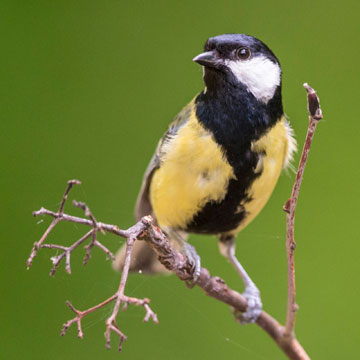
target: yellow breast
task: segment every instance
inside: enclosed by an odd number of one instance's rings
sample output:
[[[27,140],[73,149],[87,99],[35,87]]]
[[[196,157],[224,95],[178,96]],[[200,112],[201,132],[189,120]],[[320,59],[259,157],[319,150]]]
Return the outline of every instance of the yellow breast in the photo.
[[[206,203],[211,200],[219,202],[225,197],[229,180],[235,177],[232,168],[227,162],[221,149],[214,140],[210,132],[205,129],[196,119],[195,114],[192,114],[187,124],[180,128],[175,138],[164,145],[164,155],[162,159],[161,166],[154,174],[151,182],[150,193],[151,202],[158,222],[161,227],[183,228]]]
[[[261,138],[252,144],[252,150],[259,153],[263,153],[258,164],[256,171],[261,171],[261,175],[255,179],[248,191],[249,196],[252,200],[244,204],[247,215],[239,227],[232,232],[236,234],[250,223],[258,214],[267,202],[276,184],[282,169],[287,166],[292,154],[296,147],[295,141],[292,137],[292,132],[285,119],[283,118]]]
[[[226,196],[229,181],[236,178],[232,167],[227,161],[221,148],[215,141],[211,133],[198,122],[193,113],[186,124],[179,129],[175,137],[162,146],[161,167],[154,172],[150,187],[150,200],[159,225],[163,228],[184,228],[203,207],[209,201],[221,202]],[[275,186],[282,169],[288,162],[295,147],[295,143],[291,135],[291,130],[283,118],[261,138],[252,144],[252,151],[259,153],[259,161],[255,171],[260,174],[249,187],[247,199],[244,203],[239,204],[239,211],[245,209],[246,215],[239,226],[229,233],[235,234],[245,227],[257,216],[268,200]]]

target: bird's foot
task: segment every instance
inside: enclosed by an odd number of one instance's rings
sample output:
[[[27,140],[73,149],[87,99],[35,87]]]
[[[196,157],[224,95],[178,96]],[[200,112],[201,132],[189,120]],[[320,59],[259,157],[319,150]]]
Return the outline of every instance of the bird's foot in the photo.
[[[247,287],[242,295],[247,299],[247,308],[246,312],[241,313],[237,311],[233,311],[235,318],[243,325],[250,323],[255,323],[261,313],[262,309],[262,304],[259,290],[257,288],[254,284]]]
[[[188,243],[185,242],[183,245],[183,249],[184,253],[187,257],[189,262],[192,266],[193,272],[193,278],[188,283],[189,286],[192,287],[195,285],[200,275],[201,269],[201,259],[199,255],[197,254],[196,250],[193,246]]]

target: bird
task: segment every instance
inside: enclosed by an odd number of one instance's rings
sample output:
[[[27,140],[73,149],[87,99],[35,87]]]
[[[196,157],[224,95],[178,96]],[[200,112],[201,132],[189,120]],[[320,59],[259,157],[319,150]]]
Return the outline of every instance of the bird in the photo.
[[[203,51],[192,60],[203,67],[204,89],[187,104],[174,119],[161,139],[145,172],[135,208],[135,217],[137,221],[147,215],[152,215],[156,223],[174,244],[180,247],[194,267],[194,284],[200,274],[201,260],[194,247],[186,241],[190,233],[214,235],[218,238],[220,251],[236,269],[245,284],[244,296],[247,300],[247,310],[240,316],[243,324],[255,322],[261,312],[262,304],[259,290],[235,255],[235,236],[257,216],[269,199],[283,169],[289,167],[297,146],[293,131],[284,114],[282,100],[282,70],[279,61],[270,48],[257,38],[244,34],[224,34],[208,38]],[[152,273],[162,272],[164,268],[158,261],[156,255],[145,242],[136,242],[130,270]],[[114,267],[121,270],[125,252],[123,247],[117,254]]]

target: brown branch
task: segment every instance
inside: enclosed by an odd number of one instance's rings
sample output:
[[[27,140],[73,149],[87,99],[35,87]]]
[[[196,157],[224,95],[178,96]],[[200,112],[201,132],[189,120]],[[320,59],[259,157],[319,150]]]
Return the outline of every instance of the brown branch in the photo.
[[[118,289],[116,293],[101,303],[83,311],[78,310],[68,301],[67,306],[77,315],[64,324],[60,335],[64,335],[70,326],[76,322],[78,329],[78,335],[81,339],[83,335],[81,324],[82,318],[115,300],[113,312],[106,321],[106,346],[110,348],[110,338],[111,330],[120,336],[119,349],[121,351],[122,344],[126,337],[120,330],[117,324],[116,319],[122,303],[124,311],[131,304],[144,307],[146,313],[144,318],[144,322],[152,318],[154,322],[158,322],[157,316],[149,307],[149,299],[140,299],[128,297],[124,294],[128,276],[133,245],[136,240],[146,241],[157,254],[160,262],[180,279],[186,282],[193,279],[194,268],[184,253],[175,250],[160,228],[153,225],[151,216],[146,216],[128,230],[121,230],[117,226],[98,222],[85,203],[73,202],[75,206],[82,208],[89,219],[86,219],[64,214],[63,210],[71,187],[75,184],[81,184],[76,180],[70,180],[57,213],[43,208],[33,213],[34,216],[47,215],[53,217],[53,220],[39,241],[35,243],[27,263],[28,269],[40,248],[56,248],[64,251],[59,256],[52,258],[54,266],[50,274],[53,275],[56,271],[61,260],[65,257],[66,269],[70,273],[70,257],[73,250],[91,236],[91,242],[87,247],[84,265],[89,260],[92,247],[97,246],[113,259],[112,253],[96,239],[97,231],[108,232],[126,238],[126,254],[124,267]],[[288,316],[285,328],[263,310],[256,322],[262,329],[270,335],[279,347],[291,359],[305,360],[310,358],[295,337],[293,331],[295,320],[295,292],[293,255],[295,244],[293,236],[295,208],[304,169],[317,121],[322,117],[316,94],[310,87],[306,86],[308,93],[308,103],[310,124],[291,199],[288,200],[284,208],[287,213],[287,251],[289,259],[289,290]],[[247,300],[238,292],[229,288],[220,277],[212,277],[207,269],[201,267],[201,272],[196,284],[209,296],[231,306],[235,311],[244,312],[247,308]],[[91,230],[69,247],[59,245],[43,243],[53,229],[61,220],[91,226]]]
[[[121,350],[122,342],[127,338],[117,326],[116,319],[121,303],[125,304],[125,308],[130,304],[140,305],[144,307],[146,311],[144,321],[148,321],[151,317],[156,324],[158,322],[157,315],[148,307],[149,299],[142,300],[128,297],[124,295],[124,291],[127,279],[130,262],[132,247],[135,240],[140,240],[147,241],[157,254],[161,263],[168,269],[174,273],[182,280],[187,282],[193,278],[193,273],[194,269],[192,265],[188,260],[185,254],[174,249],[169,241],[160,229],[152,224],[152,217],[146,216],[133,226],[126,230],[120,230],[114,225],[105,224],[101,223],[102,229],[107,232],[111,232],[127,239],[126,259],[119,287],[116,293],[101,303],[93,307],[83,311],[76,310],[68,301],[67,304],[71,310],[75,312],[76,316],[64,324],[61,335],[64,335],[69,327],[75,322],[78,327],[78,336],[81,338],[83,334],[81,326],[81,321],[83,317],[115,300],[115,304],[113,312],[110,317],[106,320],[106,329],[105,334],[107,347],[109,347],[110,336],[111,330],[118,334],[120,339],[119,350]],[[247,300],[239,293],[229,288],[221,278],[217,277],[212,277],[207,269],[202,268],[197,284],[208,296],[212,297],[229,305],[238,311],[244,312],[247,307]],[[275,341],[282,350],[292,359],[307,359],[306,354],[296,339],[292,339],[291,344],[283,341],[284,328],[273,318],[268,314],[263,311],[257,320],[257,324],[267,332]],[[70,221],[74,218],[74,222],[84,224],[93,227],[93,222],[86,219],[77,218],[63,213],[62,220]],[[56,218],[57,214],[46,209],[42,209],[34,213],[35,216],[44,214],[52,216]]]
[[[159,228],[152,225],[152,218],[150,216],[142,218],[141,222],[146,226],[138,239],[147,241],[159,257],[159,261],[169,270],[176,274],[178,278],[186,282],[192,279],[194,269],[191,264],[183,253],[175,250],[169,241]],[[224,280],[219,277],[212,277],[207,269],[201,268],[200,275],[196,283],[207,295],[229,305],[237,311],[242,312],[246,311],[247,307],[247,300],[238,292],[229,288],[226,284]],[[287,341],[284,337],[285,328],[281,325],[270,315],[262,311],[256,322],[263,330],[267,332],[290,359],[305,360],[309,358],[305,351],[296,339],[292,337],[291,341]]]
[[[111,251],[98,241],[96,237],[99,230],[104,233],[106,231],[111,232],[126,238],[126,260],[119,287],[116,293],[101,303],[83,311],[77,310],[68,300],[65,304],[77,315],[73,318],[65,323],[61,331],[61,336],[65,335],[70,326],[76,322],[78,331],[78,337],[82,339],[83,335],[81,320],[87,315],[105,306],[109,303],[115,300],[114,310],[111,315],[106,321],[106,329],[105,334],[106,342],[106,346],[110,348],[110,342],[111,330],[119,335],[119,351],[121,351],[123,341],[125,341],[126,337],[117,326],[116,319],[122,303],[125,311],[130,303],[131,304],[144,307],[145,311],[144,322],[148,322],[150,318],[156,323],[158,323],[157,315],[152,311],[149,305],[150,299],[141,299],[125,296],[124,291],[128,276],[133,244],[144,228],[136,225],[125,231],[118,229],[118,227],[113,225],[103,224],[97,221],[87,205],[81,202],[73,201],[74,206],[83,209],[85,214],[90,220],[70,216],[63,213],[64,207],[71,187],[75,184],[81,184],[76,180],[70,180],[61,201],[59,209],[56,213],[43,208],[33,213],[34,216],[45,215],[51,215],[54,219],[39,241],[35,243],[29,258],[27,261],[28,268],[30,267],[34,258],[40,248],[59,249],[63,251],[60,255],[51,258],[53,265],[50,276],[55,274],[61,261],[65,258],[65,269],[70,275],[71,271],[70,260],[71,254],[78,246],[91,237],[91,241],[86,247],[86,253],[83,264],[86,265],[91,256],[91,250],[95,245],[103,251],[114,261],[115,258]],[[53,244],[43,244],[50,232],[59,222],[63,220],[87,225],[93,227],[86,234],[69,247]]]
[[[307,92],[308,102],[308,109],[309,123],[305,142],[299,164],[298,169],[292,191],[291,198],[288,199],[284,207],[284,211],[287,213],[286,218],[287,218],[286,245],[288,269],[288,291],[287,312],[284,338],[290,341],[294,336],[294,332],[296,312],[298,309],[295,298],[296,294],[295,281],[295,271],[294,252],[296,245],[294,238],[294,231],[295,213],[297,201],[301,185],[306,164],[313,138],[316,127],[320,119],[323,118],[319,100],[314,90],[305,82],[304,86]]]

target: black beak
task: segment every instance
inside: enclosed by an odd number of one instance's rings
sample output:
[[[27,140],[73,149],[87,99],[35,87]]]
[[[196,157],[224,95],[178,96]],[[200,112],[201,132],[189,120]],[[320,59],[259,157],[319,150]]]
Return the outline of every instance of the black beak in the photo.
[[[218,69],[222,63],[221,59],[219,59],[213,51],[209,51],[202,53],[195,57],[193,60],[195,62],[206,67],[216,68]]]

